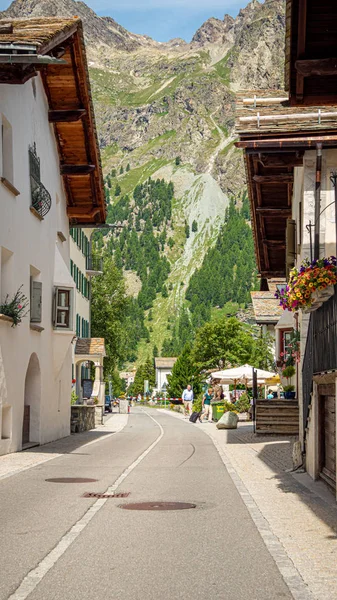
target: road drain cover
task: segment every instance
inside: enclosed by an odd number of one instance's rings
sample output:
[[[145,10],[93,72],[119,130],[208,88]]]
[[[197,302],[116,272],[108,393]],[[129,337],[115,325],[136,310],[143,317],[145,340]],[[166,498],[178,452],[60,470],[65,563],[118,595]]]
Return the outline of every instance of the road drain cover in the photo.
[[[87,478],[68,478],[64,477],[66,478],[53,478],[44,480],[47,482],[60,483],[86,483],[95,482],[99,481],[97,479]]]
[[[191,503],[175,502],[144,502],[142,503],[131,503],[119,505],[119,509],[120,508],[127,510],[137,510],[158,511],[181,510],[196,508],[196,505]]]
[[[88,498],[96,498],[100,499],[105,498],[125,498],[129,496],[131,492],[117,493],[93,493],[89,492],[82,495],[84,496],[81,497]]]

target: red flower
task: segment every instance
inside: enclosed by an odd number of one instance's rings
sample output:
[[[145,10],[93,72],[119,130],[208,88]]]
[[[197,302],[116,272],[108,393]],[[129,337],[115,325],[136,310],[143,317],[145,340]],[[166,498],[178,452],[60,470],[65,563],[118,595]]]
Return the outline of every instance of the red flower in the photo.
[[[72,379],[72,384],[75,384],[76,383],[76,379]]]

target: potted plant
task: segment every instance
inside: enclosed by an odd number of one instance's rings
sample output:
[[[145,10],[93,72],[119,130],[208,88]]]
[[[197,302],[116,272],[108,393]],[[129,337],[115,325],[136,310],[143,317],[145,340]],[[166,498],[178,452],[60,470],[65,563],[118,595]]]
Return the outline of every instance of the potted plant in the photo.
[[[234,406],[236,411],[238,411],[239,415],[239,421],[240,419],[241,421],[240,416],[242,416],[242,420],[250,421],[250,413],[251,405],[249,397],[247,393],[243,393],[240,397],[235,403]]]
[[[284,391],[284,395],[286,399],[294,399],[296,395],[295,392],[295,386],[289,383],[291,378],[295,375],[296,370],[294,366],[292,365],[287,365],[282,372],[282,376],[287,379],[288,383],[283,387]]]
[[[15,327],[20,324],[22,320],[29,312],[28,308],[29,304],[27,297],[23,294],[21,290],[23,286],[21,285],[11,300],[9,299],[9,295],[7,294],[4,302],[0,306],[0,314],[1,314],[12,319],[12,327]]]
[[[336,257],[331,257],[318,259],[311,262],[306,258],[299,269],[294,268],[290,273],[289,282],[285,287],[275,293],[275,297],[278,298],[283,309],[295,312],[300,309],[304,312],[311,312],[317,309],[334,294],[334,286],[337,282],[337,278]]]

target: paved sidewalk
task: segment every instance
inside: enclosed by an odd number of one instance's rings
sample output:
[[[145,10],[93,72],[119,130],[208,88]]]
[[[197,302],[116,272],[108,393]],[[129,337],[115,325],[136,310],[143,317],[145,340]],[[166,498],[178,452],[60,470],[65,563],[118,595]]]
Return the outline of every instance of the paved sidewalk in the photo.
[[[233,468],[268,524],[271,530],[281,544],[311,593],[316,600],[337,600],[337,506],[334,496],[323,482],[313,482],[306,473],[287,473],[292,467],[292,447],[295,437],[277,436],[262,436],[254,434],[250,423],[240,423],[237,430],[217,430],[215,424],[206,423],[195,425],[204,430],[214,441]],[[183,416],[174,413],[179,419]]]
[[[97,427],[93,430],[78,434],[74,434],[56,441],[24,451],[8,454],[0,457],[0,479],[6,478],[66,454],[76,453],[76,450],[86,445],[94,443],[102,439],[110,436],[120,431],[126,426],[128,419],[128,415],[121,414],[112,414],[111,417],[105,420],[105,424]]]

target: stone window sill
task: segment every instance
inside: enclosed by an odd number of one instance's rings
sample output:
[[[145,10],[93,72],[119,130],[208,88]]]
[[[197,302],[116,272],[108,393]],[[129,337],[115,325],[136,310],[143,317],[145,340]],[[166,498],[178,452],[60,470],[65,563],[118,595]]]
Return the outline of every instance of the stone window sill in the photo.
[[[6,315],[2,314],[0,314],[0,321],[4,321],[12,324],[14,322],[12,318]]]
[[[44,331],[44,327],[41,326],[35,323],[30,323],[30,329],[37,332],[42,333],[40,332]]]
[[[44,220],[44,219],[33,206],[30,206],[30,210],[33,215],[41,221]]]
[[[14,185],[4,177],[1,177],[0,179],[2,184],[15,196],[21,195],[20,194],[20,192],[16,189]]]

